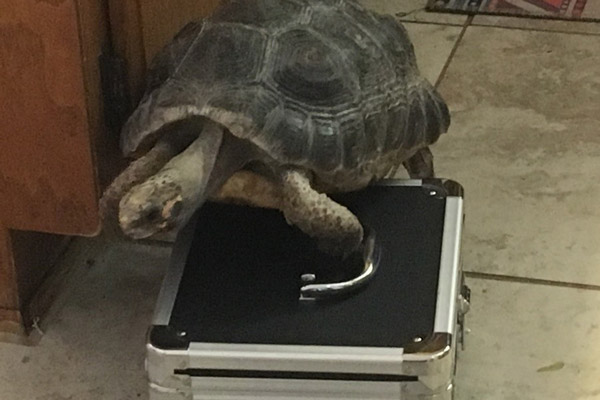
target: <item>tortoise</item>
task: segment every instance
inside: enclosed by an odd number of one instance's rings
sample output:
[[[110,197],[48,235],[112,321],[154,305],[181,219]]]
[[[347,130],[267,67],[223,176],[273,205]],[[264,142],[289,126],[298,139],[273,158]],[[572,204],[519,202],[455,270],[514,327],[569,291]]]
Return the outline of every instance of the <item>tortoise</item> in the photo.
[[[147,87],[142,100],[124,125],[121,136],[121,150],[128,156],[144,155],[129,166],[113,183],[104,195],[106,199],[119,198],[119,223],[124,233],[136,239],[148,237],[163,231],[177,231],[207,199],[226,200],[281,209],[288,222],[316,239],[322,249],[332,254],[347,254],[358,248],[363,238],[364,230],[359,220],[347,209],[330,198],[328,194],[358,190],[387,176],[403,164],[412,178],[433,177],[433,158],[429,147],[450,127],[449,109],[433,86],[419,74],[413,47],[406,30],[395,18],[369,11],[353,0],[225,0],[211,17],[186,25],[155,58],[148,72]]]

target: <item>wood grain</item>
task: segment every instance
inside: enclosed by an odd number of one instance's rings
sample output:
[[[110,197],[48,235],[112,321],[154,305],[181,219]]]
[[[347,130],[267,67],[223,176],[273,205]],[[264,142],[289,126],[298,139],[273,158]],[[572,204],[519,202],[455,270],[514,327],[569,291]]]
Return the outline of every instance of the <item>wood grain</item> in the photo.
[[[97,194],[90,130],[80,32],[78,28],[78,12],[75,0],[0,0],[0,95],[0,114],[3,120],[0,127],[0,219],[11,228],[67,234],[94,234],[98,231]]]

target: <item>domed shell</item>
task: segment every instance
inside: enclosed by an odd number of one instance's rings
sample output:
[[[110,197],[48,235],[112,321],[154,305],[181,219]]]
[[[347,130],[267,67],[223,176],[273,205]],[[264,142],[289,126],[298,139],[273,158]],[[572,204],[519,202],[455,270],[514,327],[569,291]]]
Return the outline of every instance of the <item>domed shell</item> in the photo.
[[[125,126],[122,137],[122,148],[127,155],[155,140],[158,134],[166,134],[171,123],[193,116],[204,116],[221,123],[236,136],[250,140],[280,163],[305,166],[315,171],[329,172],[341,169],[351,169],[376,160],[393,151],[414,149],[434,143],[448,127],[450,120],[447,107],[432,86],[419,75],[412,45],[404,28],[392,17],[378,15],[366,10],[353,1],[293,0],[232,0],[224,3],[211,19],[187,25],[156,58],[149,74],[148,87],[144,98]]]

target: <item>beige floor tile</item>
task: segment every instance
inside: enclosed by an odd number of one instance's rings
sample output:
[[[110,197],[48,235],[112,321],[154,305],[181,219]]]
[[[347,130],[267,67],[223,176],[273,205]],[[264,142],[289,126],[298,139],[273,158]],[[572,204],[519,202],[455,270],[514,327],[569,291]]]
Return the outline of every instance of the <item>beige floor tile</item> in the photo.
[[[122,243],[103,243],[101,239],[82,239],[70,250],[65,262],[74,263],[75,274],[63,296],[54,306],[44,325],[45,333],[37,346],[27,347],[0,343],[0,400],[104,400],[108,399],[129,400],[147,400],[147,383],[144,369],[145,347],[145,335],[150,322],[163,272],[167,266],[169,252],[168,248]]]
[[[554,287],[472,279],[468,279],[472,292],[472,308],[466,320],[471,332],[467,335],[465,351],[459,353],[457,385],[457,400],[600,400],[600,318],[600,292]]]
[[[585,5],[582,15],[583,18],[598,18],[600,15],[600,3],[596,0],[588,0]]]
[[[440,91],[450,105],[453,121],[450,131],[434,148],[438,175],[456,179],[466,187],[466,222],[464,246],[465,269],[477,271],[600,285],[600,185],[600,134],[600,37],[478,27],[468,29],[441,84]]]
[[[444,13],[439,13],[429,12],[425,10],[426,0],[403,0],[394,1],[386,0],[359,0],[360,3],[369,8],[381,13],[396,15],[403,21],[418,22],[425,22],[450,25],[464,25],[468,17],[463,15]]]
[[[458,39],[462,29],[461,27],[429,24],[409,23],[404,23],[415,49],[418,65],[422,75],[432,83],[435,84],[443,69]]]
[[[532,30],[576,33],[589,34],[600,34],[600,22],[584,22],[530,18],[512,17],[504,16],[476,15],[472,21],[472,25],[491,26],[522,29]]]

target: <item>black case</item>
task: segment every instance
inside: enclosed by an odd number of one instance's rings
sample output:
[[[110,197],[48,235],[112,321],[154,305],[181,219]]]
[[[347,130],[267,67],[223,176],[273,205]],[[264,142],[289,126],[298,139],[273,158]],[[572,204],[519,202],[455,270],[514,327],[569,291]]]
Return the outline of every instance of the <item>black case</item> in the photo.
[[[459,260],[460,237],[463,219],[461,186],[451,181],[403,181],[393,180],[356,192],[336,196],[336,200],[353,211],[370,231],[375,232],[378,269],[372,281],[358,292],[327,300],[299,301],[302,274],[314,274],[319,282],[346,281],[360,272],[361,260],[329,258],[317,249],[314,240],[287,224],[280,211],[211,203],[204,205],[188,227],[179,234],[173,253],[172,265],[163,285],[148,343],[148,365],[151,399],[211,398],[256,399],[272,396],[283,399],[343,398],[448,399],[452,397],[456,342],[468,304],[468,293],[463,284]]]

